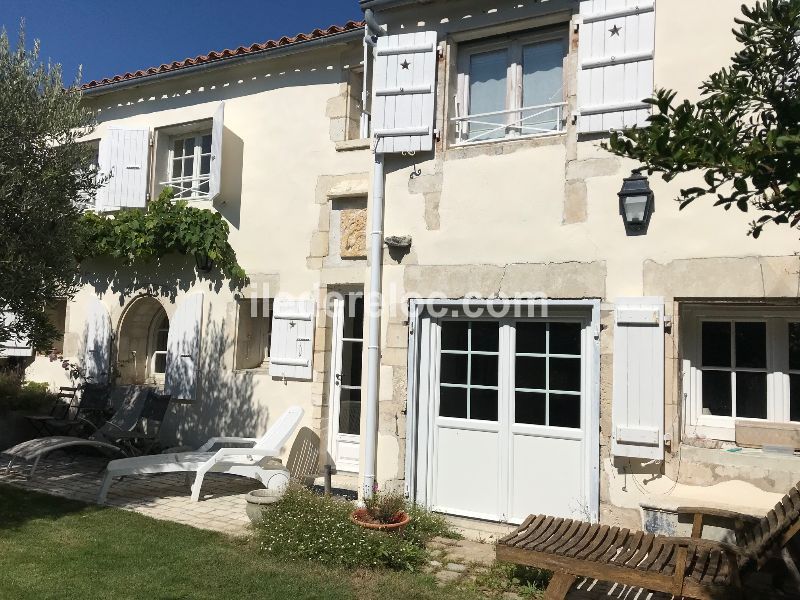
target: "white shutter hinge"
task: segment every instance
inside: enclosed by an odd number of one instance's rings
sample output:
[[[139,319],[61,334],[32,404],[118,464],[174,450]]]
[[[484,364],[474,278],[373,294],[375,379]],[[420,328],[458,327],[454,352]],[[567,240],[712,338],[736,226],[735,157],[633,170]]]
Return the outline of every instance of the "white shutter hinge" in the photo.
[[[672,317],[666,314],[663,318],[663,324],[665,333],[671,333],[672,325]]]
[[[439,60],[444,59],[445,53],[445,51],[444,44],[441,44],[437,46],[437,56]]]
[[[155,146],[154,145],[154,136],[151,132],[149,135],[148,141],[148,145],[151,147]]]

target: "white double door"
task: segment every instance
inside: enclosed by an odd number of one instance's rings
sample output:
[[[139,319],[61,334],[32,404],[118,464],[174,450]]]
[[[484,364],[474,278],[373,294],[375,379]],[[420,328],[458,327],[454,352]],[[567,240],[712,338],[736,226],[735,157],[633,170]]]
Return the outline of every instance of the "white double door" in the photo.
[[[349,293],[331,300],[333,337],[332,341],[331,378],[329,390],[330,413],[329,418],[329,452],[336,470],[347,472],[359,472],[362,389],[363,328],[364,320],[364,296],[359,293]]]
[[[592,340],[589,318],[578,313],[560,317],[538,318],[467,318],[449,317],[422,320],[420,359],[420,439],[418,475],[426,504],[439,512],[498,521],[517,523],[533,512],[568,517],[588,517],[589,455],[587,443],[588,405],[591,372],[587,359]]]

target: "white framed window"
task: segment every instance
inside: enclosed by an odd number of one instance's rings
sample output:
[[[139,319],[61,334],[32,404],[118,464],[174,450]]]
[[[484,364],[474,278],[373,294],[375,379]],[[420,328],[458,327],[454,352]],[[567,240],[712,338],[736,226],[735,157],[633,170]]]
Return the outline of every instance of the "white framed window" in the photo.
[[[568,41],[566,29],[509,35],[498,39],[465,44],[458,48],[458,85],[455,122],[457,143],[475,143],[501,139],[547,135],[563,131],[565,119],[564,83],[563,62],[567,53]]]
[[[212,134],[210,130],[183,137],[172,137],[168,158],[168,168],[169,178],[164,184],[173,187],[176,199],[204,199],[209,197],[210,189],[212,150]]]
[[[268,366],[269,354],[272,332],[273,298],[250,298],[238,302],[237,331],[235,350],[235,368],[239,370],[264,368]]]
[[[736,421],[755,420],[782,423],[797,422],[800,428],[800,311],[780,308],[733,308],[701,306],[687,308],[682,332],[686,337],[683,347],[684,396],[687,434],[734,442]]]
[[[150,377],[159,380],[163,380],[166,370],[169,327],[169,320],[166,314],[162,312],[155,317],[151,331],[150,340],[150,356],[149,365]]]

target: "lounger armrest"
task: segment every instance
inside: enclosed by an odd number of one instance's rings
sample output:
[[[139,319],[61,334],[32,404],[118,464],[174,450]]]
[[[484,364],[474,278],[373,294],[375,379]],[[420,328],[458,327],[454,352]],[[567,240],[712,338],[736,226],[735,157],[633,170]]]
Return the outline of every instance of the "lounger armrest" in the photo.
[[[758,517],[750,514],[741,513],[724,509],[705,507],[678,507],[676,511],[678,515],[695,515],[699,514],[705,516],[723,518],[733,520],[739,520],[743,522],[756,522],[760,520]]]
[[[221,459],[227,456],[239,456],[243,455],[263,457],[277,457],[279,453],[275,449],[263,448],[220,448],[213,457],[216,459]]]
[[[198,449],[198,452],[209,452],[215,445],[222,444],[247,444],[254,445],[258,440],[258,438],[238,437],[215,437],[210,439]]]

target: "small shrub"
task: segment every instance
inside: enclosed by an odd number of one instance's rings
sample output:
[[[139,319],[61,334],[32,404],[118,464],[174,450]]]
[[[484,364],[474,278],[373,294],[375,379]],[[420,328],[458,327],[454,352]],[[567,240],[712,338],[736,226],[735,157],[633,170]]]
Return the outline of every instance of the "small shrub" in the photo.
[[[297,484],[291,484],[279,502],[269,508],[263,523],[258,527],[262,550],[278,557],[293,560],[310,560],[321,563],[352,568],[361,567],[383,567],[400,570],[414,570],[425,564],[428,557],[425,542],[433,536],[445,531],[443,525],[422,510],[408,507],[409,514],[414,517],[404,533],[398,534],[370,531],[353,524],[349,517],[355,507],[352,502],[334,498],[321,496]]]
[[[48,383],[29,382],[23,383],[22,376],[13,371],[0,371],[0,413],[16,410],[31,412],[42,412],[48,410],[57,397],[50,393]]]
[[[546,588],[552,576],[551,572],[540,568],[499,562],[494,564],[485,572],[478,575],[475,581],[476,587],[495,593],[502,593],[508,591],[530,598],[539,598]]]
[[[382,492],[376,491],[371,498],[365,499],[364,515],[369,521],[382,524],[390,524],[399,522],[403,517],[406,507],[406,499],[401,495],[394,492]]]

